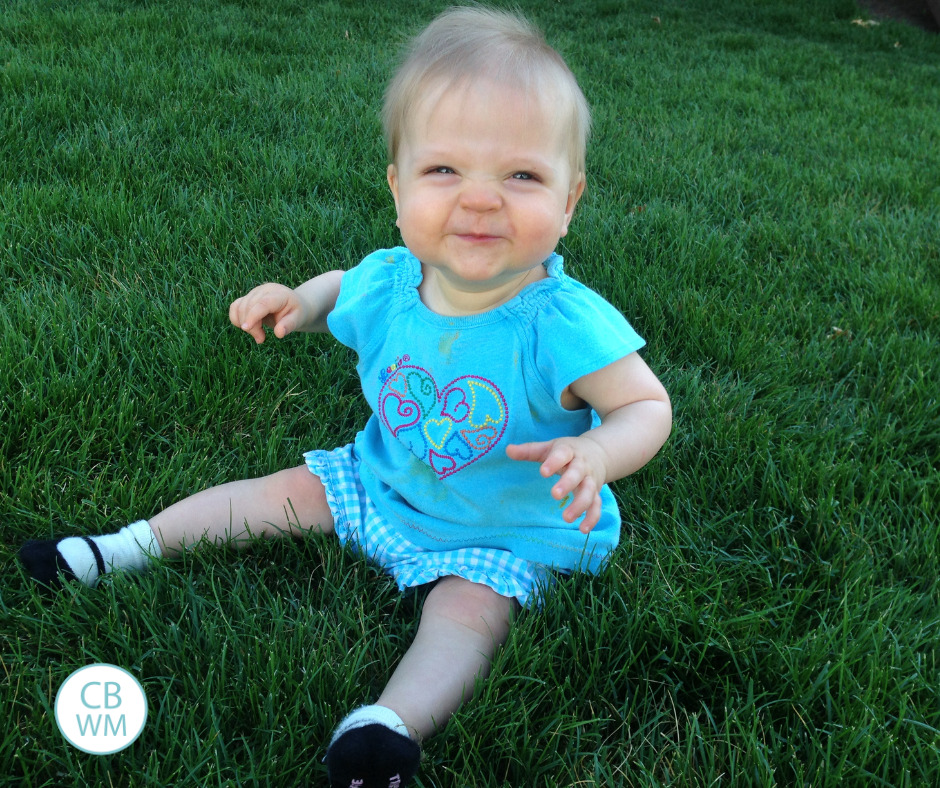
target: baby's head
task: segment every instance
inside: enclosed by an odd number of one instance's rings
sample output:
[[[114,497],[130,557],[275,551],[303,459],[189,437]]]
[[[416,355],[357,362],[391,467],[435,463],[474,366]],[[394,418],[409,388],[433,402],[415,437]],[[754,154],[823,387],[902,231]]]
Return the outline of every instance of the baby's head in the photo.
[[[478,7],[451,8],[441,14],[416,38],[386,91],[382,119],[390,163],[396,163],[402,138],[408,133],[409,121],[421,101],[430,93],[488,80],[501,86],[516,90],[529,101],[536,101],[553,114],[562,118],[566,126],[572,179],[583,179],[585,171],[585,151],[590,128],[590,110],[574,76],[561,56],[546,43],[541,33],[523,18],[509,12]]]

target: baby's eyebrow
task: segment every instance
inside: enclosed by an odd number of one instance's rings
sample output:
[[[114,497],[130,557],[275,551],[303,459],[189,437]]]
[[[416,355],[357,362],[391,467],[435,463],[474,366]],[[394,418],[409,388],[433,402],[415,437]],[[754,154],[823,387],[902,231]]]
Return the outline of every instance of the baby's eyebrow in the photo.
[[[521,157],[516,159],[511,159],[507,161],[506,170],[514,172],[533,172],[542,175],[558,175],[558,170],[554,163],[541,157]]]
[[[553,169],[551,162],[539,157],[520,157],[509,160],[512,162],[510,168],[521,169],[546,170]]]
[[[507,174],[519,172],[532,172],[544,175],[557,175],[557,162],[550,158],[525,151],[516,151],[508,150],[494,155],[486,160],[486,166]],[[459,169],[461,165],[466,166],[465,153],[448,146],[427,146],[414,151],[411,157],[411,162],[416,171],[421,171],[440,166],[452,166]],[[476,154],[470,154],[471,159]],[[472,160],[470,166],[475,166]]]

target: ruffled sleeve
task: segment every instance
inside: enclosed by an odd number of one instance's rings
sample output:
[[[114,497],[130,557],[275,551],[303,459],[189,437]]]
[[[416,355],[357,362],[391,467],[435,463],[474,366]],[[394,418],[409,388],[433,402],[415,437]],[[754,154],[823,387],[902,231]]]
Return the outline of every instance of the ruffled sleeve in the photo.
[[[344,273],[340,293],[334,308],[328,317],[328,327],[337,340],[360,353],[366,350],[368,343],[383,335],[382,326],[388,323],[396,312],[401,309],[408,300],[416,298],[414,259],[406,249],[396,248],[378,250],[367,256],[355,267]],[[416,276],[420,279],[420,267]]]
[[[601,369],[643,347],[646,343],[618,310],[593,290],[558,271],[554,273],[559,283],[535,316],[535,339],[534,356],[538,373],[552,398],[559,403],[562,392],[579,378]]]

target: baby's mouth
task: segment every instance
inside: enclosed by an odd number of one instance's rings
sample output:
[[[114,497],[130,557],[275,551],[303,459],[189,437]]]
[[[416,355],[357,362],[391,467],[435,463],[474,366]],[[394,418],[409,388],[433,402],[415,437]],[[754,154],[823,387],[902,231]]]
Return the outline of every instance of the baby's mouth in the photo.
[[[472,233],[456,233],[456,236],[462,240],[473,243],[476,242],[486,242],[499,240],[500,236],[483,233],[470,232]]]

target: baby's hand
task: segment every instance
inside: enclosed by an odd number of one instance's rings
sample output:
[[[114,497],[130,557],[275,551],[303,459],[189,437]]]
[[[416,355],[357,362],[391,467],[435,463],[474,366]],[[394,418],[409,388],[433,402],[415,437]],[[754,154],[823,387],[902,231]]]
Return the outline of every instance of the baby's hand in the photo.
[[[282,338],[304,323],[304,303],[291,288],[279,284],[269,283],[254,288],[249,293],[233,302],[230,307],[229,316],[233,324],[252,335],[258,344],[265,342],[264,325],[273,328],[276,337]]]
[[[599,444],[585,436],[560,438],[550,441],[508,445],[506,452],[511,459],[541,463],[540,472],[546,478],[557,474],[561,477],[550,492],[555,499],[561,501],[573,493],[573,499],[562,514],[566,522],[572,522],[585,515],[578,529],[585,534],[590,533],[600,519],[601,509],[600,491],[607,478],[606,454]]]

